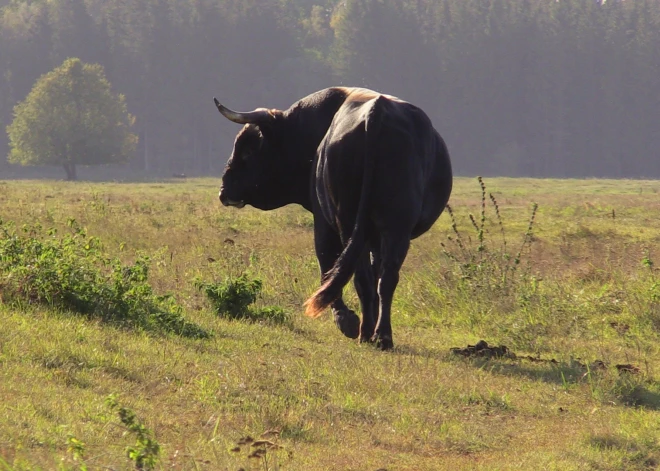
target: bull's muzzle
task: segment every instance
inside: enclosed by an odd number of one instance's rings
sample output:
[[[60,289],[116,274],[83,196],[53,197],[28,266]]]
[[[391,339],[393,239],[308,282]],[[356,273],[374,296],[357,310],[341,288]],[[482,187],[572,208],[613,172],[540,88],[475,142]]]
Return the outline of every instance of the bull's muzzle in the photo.
[[[232,206],[240,209],[244,207],[246,202],[242,201],[236,201],[232,200],[225,195],[227,194],[223,191],[222,187],[219,192],[219,198],[221,203],[225,206]]]

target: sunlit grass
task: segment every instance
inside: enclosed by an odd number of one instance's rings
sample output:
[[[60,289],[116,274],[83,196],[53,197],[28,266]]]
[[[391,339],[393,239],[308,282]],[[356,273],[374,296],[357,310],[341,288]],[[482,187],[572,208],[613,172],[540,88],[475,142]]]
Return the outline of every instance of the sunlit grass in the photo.
[[[296,206],[270,212],[221,208],[218,202],[216,179],[137,184],[38,182],[0,182],[0,218],[63,229],[71,217],[102,241],[104,251],[129,263],[142,251],[152,257],[150,280],[157,293],[172,293],[184,308],[186,317],[214,333],[209,340],[197,340],[125,330],[36,306],[0,305],[0,454],[10,470],[78,468],[66,446],[69,435],[85,442],[88,468],[132,469],[124,451],[132,442],[104,402],[108,394],[116,394],[154,433],[161,446],[161,468],[237,470],[246,466],[243,457],[229,451],[240,437],[275,429],[294,458],[281,461],[282,469],[301,470],[611,469],[654,469],[660,462],[660,386],[657,380],[659,362],[660,294],[655,266],[660,229],[660,182],[650,181],[501,179],[485,180],[500,207],[509,247],[517,247],[526,229],[532,202],[539,203],[531,251],[523,254],[524,274],[507,293],[460,280],[458,266],[444,256],[441,244],[452,232],[446,213],[428,234],[414,241],[396,294],[393,317],[395,352],[384,353],[342,337],[328,316],[315,321],[303,317],[301,305],[319,284],[319,272],[313,249],[311,216]],[[216,283],[244,272],[264,282],[259,306],[277,305],[293,316],[285,326],[225,320],[217,316],[192,281],[197,277]],[[476,180],[458,178],[451,202],[465,243],[477,244],[467,213],[480,214],[481,194]],[[476,343],[480,339],[544,361],[521,359],[468,359],[449,353],[450,347]],[[499,228],[487,221],[485,238],[498,248]],[[631,364],[640,369],[637,374],[617,372],[616,364]],[[347,303],[357,309],[357,299],[351,286],[346,292]],[[608,364],[605,370],[591,368],[597,359]]]

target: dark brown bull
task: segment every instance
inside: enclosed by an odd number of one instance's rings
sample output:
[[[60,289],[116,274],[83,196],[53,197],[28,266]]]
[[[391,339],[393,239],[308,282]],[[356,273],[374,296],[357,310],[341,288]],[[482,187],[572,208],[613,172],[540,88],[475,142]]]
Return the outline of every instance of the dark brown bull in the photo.
[[[322,90],[299,100],[286,111],[263,109],[245,113],[231,111],[214,99],[217,109],[231,121],[245,125],[236,138],[232,154],[225,170],[219,195],[222,205],[240,208],[247,204],[263,210],[275,209],[295,202],[313,213],[315,247],[322,274],[322,287],[305,303],[307,316],[318,317],[327,306],[332,307],[336,324],[346,336],[377,344],[381,349],[391,349],[393,345],[390,317],[392,299],[411,240],[427,231],[443,211],[452,190],[452,170],[446,145],[427,116],[420,108],[391,96],[360,88],[335,87]],[[343,303],[342,290],[353,275],[362,310],[362,320]]]

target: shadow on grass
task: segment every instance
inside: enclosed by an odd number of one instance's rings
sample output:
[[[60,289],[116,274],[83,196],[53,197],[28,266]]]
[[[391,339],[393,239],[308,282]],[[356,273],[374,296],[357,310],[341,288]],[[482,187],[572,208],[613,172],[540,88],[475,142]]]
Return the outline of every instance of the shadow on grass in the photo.
[[[513,377],[523,377],[532,380],[561,385],[577,384],[586,371],[582,368],[564,363],[525,363],[529,360],[496,360],[475,359],[468,362],[474,366],[481,369],[486,369],[490,372],[496,374]]]
[[[633,407],[640,407],[651,410],[660,410],[660,395],[658,392],[652,391],[643,386],[638,385],[625,393],[621,399],[625,405]]]
[[[589,382],[587,369],[580,366],[563,363],[540,362],[527,364],[527,359],[471,359],[463,361],[476,368],[485,369],[491,373],[511,377],[516,377],[568,387]],[[641,407],[651,410],[660,410],[660,394],[657,390],[658,384],[652,381],[647,381],[627,373],[593,371],[592,387],[603,388],[616,399],[619,404],[631,407]],[[619,376],[610,378],[610,382],[601,383],[608,374]]]
[[[601,389],[604,394],[613,398],[618,403],[625,406],[645,408],[651,410],[660,410],[660,384],[637,374],[640,370],[631,365],[617,365],[616,369],[606,369],[602,362],[597,362],[589,369],[583,364],[576,362],[567,363],[554,360],[538,359],[527,356],[517,356],[509,351],[508,357],[476,357],[457,355],[450,351],[400,345],[395,347],[391,354],[426,359],[433,359],[445,362],[450,361],[461,362],[473,368],[485,370],[490,373],[515,378],[521,378],[556,385],[566,388],[589,383],[593,389]],[[631,368],[635,373],[629,372]]]
[[[446,360],[451,357],[451,354],[445,350],[431,349],[424,347],[416,347],[404,344],[402,345],[395,344],[394,349],[388,353],[390,354],[404,356],[412,356],[427,359],[431,359]]]

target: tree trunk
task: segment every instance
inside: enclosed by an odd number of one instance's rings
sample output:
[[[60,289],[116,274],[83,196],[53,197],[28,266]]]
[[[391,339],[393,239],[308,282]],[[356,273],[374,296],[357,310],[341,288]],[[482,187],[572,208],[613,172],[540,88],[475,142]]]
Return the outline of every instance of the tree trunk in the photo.
[[[67,181],[75,181],[77,180],[77,176],[75,164],[71,163],[64,163],[63,166],[67,176]]]
[[[144,144],[144,170],[148,175],[151,169],[150,166],[151,159],[150,152],[150,142],[148,138],[148,134],[147,125],[145,121],[144,128],[143,140]]]

